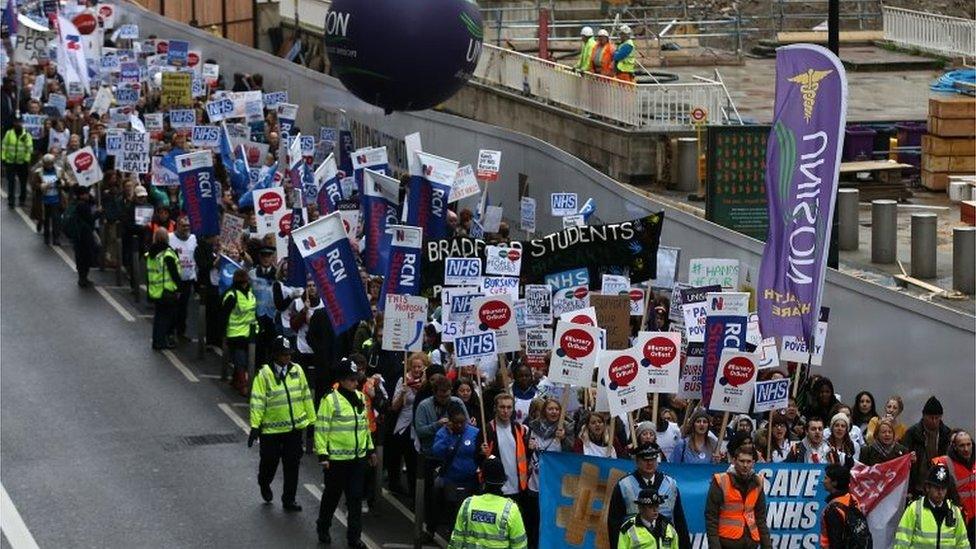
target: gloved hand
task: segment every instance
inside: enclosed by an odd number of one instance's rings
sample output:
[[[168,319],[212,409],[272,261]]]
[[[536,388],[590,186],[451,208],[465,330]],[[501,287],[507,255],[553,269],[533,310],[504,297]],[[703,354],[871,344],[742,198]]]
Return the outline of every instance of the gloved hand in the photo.
[[[330,465],[329,461],[329,457],[325,455],[319,455],[318,458],[320,466],[325,470],[328,470]]]
[[[258,440],[261,432],[259,428],[252,428],[249,434],[248,439],[247,445],[249,448],[253,446],[254,442]]]

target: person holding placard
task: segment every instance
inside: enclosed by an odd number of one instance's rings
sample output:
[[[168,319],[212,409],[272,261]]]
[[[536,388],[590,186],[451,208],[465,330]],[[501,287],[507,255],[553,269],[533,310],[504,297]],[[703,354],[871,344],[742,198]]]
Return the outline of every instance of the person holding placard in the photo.
[[[61,230],[60,226],[63,182],[62,176],[55,166],[55,157],[51,154],[45,154],[42,158],[41,166],[35,171],[38,184],[38,188],[43,208],[42,222],[44,243],[52,242],[56,246],[60,245],[60,236]]]
[[[426,370],[430,363],[427,355],[421,352],[415,352],[407,360],[408,369],[405,376],[399,378],[395,387],[389,410],[394,419],[392,435],[388,440],[384,456],[385,466],[388,473],[388,485],[391,492],[403,495],[404,491],[401,482],[401,464],[405,464],[408,484],[407,491],[412,499],[414,494],[416,475],[417,454],[414,446],[413,433],[414,402],[419,390],[426,381]]]
[[[609,421],[608,414],[600,412],[591,412],[583,415],[583,426],[574,444],[573,452],[590,456],[628,459],[629,455],[625,446],[616,436],[612,436],[608,425]]]
[[[673,525],[677,533],[677,546],[681,549],[690,549],[691,543],[677,482],[671,477],[659,471],[658,466],[663,455],[656,447],[650,444],[640,445],[634,455],[636,468],[632,473],[620,479],[614,488],[609,504],[609,510],[607,516],[607,530],[611,547],[618,547],[617,541],[627,517],[637,514],[639,510],[635,500],[639,494],[649,491],[660,498],[659,512]]]
[[[529,430],[514,418],[515,399],[510,393],[499,393],[494,398],[494,419],[488,422],[483,432],[481,451],[485,457],[494,456],[503,464],[507,479],[502,488],[502,494],[515,500],[519,505],[526,518],[530,546],[534,546],[538,533],[538,499],[532,500],[528,493],[529,465],[533,451],[529,443]]]

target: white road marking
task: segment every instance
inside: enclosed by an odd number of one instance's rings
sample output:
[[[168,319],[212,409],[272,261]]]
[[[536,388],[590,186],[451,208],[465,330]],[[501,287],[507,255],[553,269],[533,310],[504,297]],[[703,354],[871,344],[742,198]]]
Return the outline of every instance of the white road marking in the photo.
[[[170,349],[164,349],[162,352],[170,362],[176,368],[186,377],[188,381],[196,383],[200,381],[199,380],[196,375],[187,367],[181,361]]]
[[[322,497],[322,490],[317,486],[309,483],[305,483],[304,486],[317,500],[321,501]],[[347,520],[347,514],[345,510],[338,506],[335,512],[335,516],[344,527],[348,527]],[[381,546],[375,542],[364,532],[361,535],[361,539],[369,549],[381,549]]]
[[[250,427],[248,423],[235,412],[229,404],[225,403],[219,403],[218,408],[228,416],[244,433],[249,434],[250,432]]]
[[[2,484],[0,484],[0,529],[13,549],[39,549],[38,545]]]
[[[199,376],[198,377],[206,379],[221,379],[222,376],[215,374],[199,374]]]
[[[100,286],[95,286],[96,291],[127,321],[134,322],[135,318],[106,290]]]
[[[76,264],[72,258],[67,254],[62,247],[53,245],[49,247],[51,247],[65,262],[73,272],[77,272]]]
[[[396,509],[402,513],[411,523],[415,522],[415,514],[407,508],[394,496],[386,489],[384,487],[381,491],[382,496]],[[440,534],[435,534],[434,539],[440,547],[444,548],[447,547],[448,543]]]

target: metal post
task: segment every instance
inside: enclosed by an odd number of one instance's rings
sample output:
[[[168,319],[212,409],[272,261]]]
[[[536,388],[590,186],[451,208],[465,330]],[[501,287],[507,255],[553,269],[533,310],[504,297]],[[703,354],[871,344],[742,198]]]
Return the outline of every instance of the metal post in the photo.
[[[933,213],[913,213],[911,217],[911,276],[921,279],[928,279],[935,278],[937,273],[936,259],[937,237],[937,215]]]
[[[872,248],[871,259],[872,263],[887,264],[895,263],[897,258],[897,201],[888,199],[879,199],[872,201]]]
[[[837,209],[839,220],[839,230],[838,241],[840,250],[849,251],[857,250],[859,246],[859,189],[838,189]]]
[[[203,359],[205,355],[206,345],[206,336],[207,332],[206,328],[207,320],[205,301],[204,296],[201,294],[198,301],[197,330],[197,351],[198,359]]]
[[[976,227],[968,226],[966,227],[954,227],[953,232],[953,289],[971,295],[976,294]]]

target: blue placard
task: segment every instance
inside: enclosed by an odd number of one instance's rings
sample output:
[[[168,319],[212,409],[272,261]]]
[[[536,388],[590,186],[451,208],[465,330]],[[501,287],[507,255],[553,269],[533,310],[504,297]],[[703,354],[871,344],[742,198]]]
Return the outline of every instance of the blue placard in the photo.
[[[754,405],[753,412],[757,413],[786,408],[788,404],[789,396],[790,378],[783,378],[766,381],[757,381],[755,385],[754,396]]]
[[[171,127],[177,129],[192,128],[196,122],[196,114],[194,109],[180,109],[178,110],[171,110],[169,113]]]
[[[337,129],[330,127],[320,127],[320,133],[319,137],[320,141],[330,142],[334,144],[337,140]]]
[[[205,148],[215,148],[219,145],[220,135],[220,128],[216,126],[193,126],[191,141],[194,146]]]
[[[554,291],[570,287],[583,286],[589,286],[589,273],[587,268],[578,268],[557,273],[545,275],[545,282],[551,286]]]
[[[453,286],[480,286],[482,273],[482,258],[457,258],[449,257],[445,259],[444,285]]]
[[[473,359],[492,356],[497,354],[497,349],[495,335],[494,331],[489,331],[455,337],[454,346],[456,354],[456,360],[459,362],[469,361]]]
[[[139,34],[139,26],[136,24],[123,24],[119,29],[119,33],[118,37],[121,39],[137,39]]]
[[[553,216],[560,217],[576,214],[578,209],[578,198],[576,193],[551,193],[551,213]]]
[[[181,40],[170,40],[167,55],[167,64],[175,66],[186,66],[188,62],[189,48],[189,42]]]
[[[134,89],[133,87],[120,85],[116,91],[115,97],[118,104],[123,106],[136,104],[138,102],[140,95],[140,90],[138,84]]]
[[[207,103],[206,108],[209,120],[212,122],[218,122],[223,120],[234,111],[234,105],[233,101],[227,98],[221,98]]]
[[[263,94],[263,98],[264,108],[269,109],[276,109],[279,103],[288,103],[288,91],[277,91],[275,92],[267,92]]]

